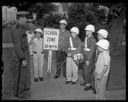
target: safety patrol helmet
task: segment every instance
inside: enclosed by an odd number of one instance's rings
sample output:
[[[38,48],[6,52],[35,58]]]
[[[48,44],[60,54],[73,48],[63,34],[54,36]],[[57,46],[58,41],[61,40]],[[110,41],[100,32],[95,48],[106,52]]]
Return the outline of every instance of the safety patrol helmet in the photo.
[[[90,31],[95,32],[95,28],[94,25],[90,24],[86,26],[85,29],[86,30]]]
[[[60,20],[61,21],[58,23],[63,24],[67,25],[67,21],[65,20]]]
[[[75,27],[72,27],[70,31],[72,32],[76,32],[74,33],[79,34],[79,28]]]
[[[38,28],[34,31],[37,32],[41,32],[39,33],[43,34],[43,32],[41,28]]]
[[[110,49],[109,48],[109,41],[105,39],[101,39],[103,40],[99,40],[96,44],[98,46],[106,50]]]
[[[107,38],[108,35],[108,31],[104,29],[100,29],[97,33],[101,35],[105,38]]]

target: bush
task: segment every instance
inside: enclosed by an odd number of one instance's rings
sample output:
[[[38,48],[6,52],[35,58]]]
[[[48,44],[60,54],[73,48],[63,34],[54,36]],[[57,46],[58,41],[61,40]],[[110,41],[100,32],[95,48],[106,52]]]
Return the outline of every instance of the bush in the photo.
[[[80,29],[80,33],[79,36],[82,41],[84,40],[85,34],[85,30],[84,30],[88,23],[89,24],[94,24],[95,25],[97,23],[98,19],[95,14],[95,13],[91,7],[87,8],[86,7],[84,4],[85,3],[75,3],[73,4],[69,7],[68,16],[69,14],[68,23],[69,21],[68,30],[72,28],[71,27],[75,26],[79,28]]]

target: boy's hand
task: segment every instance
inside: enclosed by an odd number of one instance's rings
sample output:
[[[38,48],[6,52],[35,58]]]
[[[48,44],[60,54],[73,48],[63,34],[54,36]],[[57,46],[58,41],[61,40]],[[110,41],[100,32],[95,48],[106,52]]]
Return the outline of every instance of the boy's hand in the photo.
[[[68,56],[71,56],[71,53],[68,53]]]
[[[102,75],[98,74],[97,75],[97,79],[99,79],[99,81],[102,77]]]
[[[33,38],[30,38],[33,40],[36,36],[35,35],[31,37]]]
[[[86,65],[89,66],[89,61],[86,61]]]
[[[28,66],[27,65],[27,61],[26,60],[22,61],[23,68],[24,67]]]

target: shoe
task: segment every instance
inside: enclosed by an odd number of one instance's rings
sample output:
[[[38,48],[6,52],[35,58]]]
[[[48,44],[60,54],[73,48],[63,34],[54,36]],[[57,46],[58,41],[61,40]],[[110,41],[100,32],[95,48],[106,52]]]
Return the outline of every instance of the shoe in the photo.
[[[66,74],[64,74],[63,77],[66,78]]]
[[[65,84],[67,84],[71,83],[71,81],[66,81]]]
[[[28,99],[28,97],[24,96],[19,96],[16,98],[23,99]]]
[[[43,77],[39,77],[39,80],[42,81],[43,81]]]
[[[79,85],[83,86],[86,86],[86,83],[84,82]]]
[[[93,92],[93,94],[96,94],[96,92],[95,88],[91,88],[91,89]]]
[[[90,86],[87,86],[83,89],[86,91],[90,90],[92,88],[91,84]]]
[[[55,79],[59,78],[60,76],[59,75],[55,75],[54,78]]]
[[[38,78],[34,78],[34,82],[38,82]]]
[[[70,83],[73,85],[77,83],[75,82]]]

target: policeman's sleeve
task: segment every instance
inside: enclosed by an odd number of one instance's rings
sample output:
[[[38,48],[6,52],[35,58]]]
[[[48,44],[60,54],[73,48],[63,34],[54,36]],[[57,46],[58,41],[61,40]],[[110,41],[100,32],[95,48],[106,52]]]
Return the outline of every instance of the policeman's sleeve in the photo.
[[[96,41],[94,40],[93,39],[90,43],[90,48],[89,46],[90,51],[86,51],[87,55],[87,60],[90,60],[94,55],[94,58],[96,54],[95,50],[96,52]]]
[[[25,60],[25,58],[22,51],[21,46],[21,40],[19,32],[16,30],[13,32],[13,38],[14,44],[14,48],[16,52],[16,53],[20,60]]]

